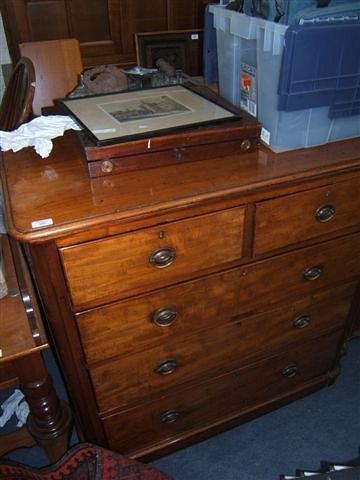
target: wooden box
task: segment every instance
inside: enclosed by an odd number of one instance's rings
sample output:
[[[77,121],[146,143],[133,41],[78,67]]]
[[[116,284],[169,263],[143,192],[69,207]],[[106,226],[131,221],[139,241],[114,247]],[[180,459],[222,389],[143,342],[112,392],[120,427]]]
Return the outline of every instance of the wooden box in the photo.
[[[235,118],[228,120],[223,120],[198,126],[190,126],[186,128],[165,132],[156,136],[147,136],[107,145],[96,145],[91,138],[83,133],[79,134],[84,153],[84,158],[91,178],[121,173],[126,171],[146,169],[161,166],[202,160],[253,151],[258,148],[261,129],[260,125],[255,119],[239,109],[210,89],[195,82],[187,81],[182,86],[203,98],[235,114]]]
[[[91,178],[121,173],[126,171],[146,169],[161,166],[194,161],[254,151],[259,146],[260,126],[255,120],[245,115],[240,120],[189,129],[170,134],[104,146],[97,146],[83,133],[78,133],[84,152],[84,158]]]

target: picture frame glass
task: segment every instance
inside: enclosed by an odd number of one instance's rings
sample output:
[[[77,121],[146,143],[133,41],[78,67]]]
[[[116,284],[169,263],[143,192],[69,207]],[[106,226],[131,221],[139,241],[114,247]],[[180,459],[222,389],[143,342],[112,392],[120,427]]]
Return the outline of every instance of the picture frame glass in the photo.
[[[170,86],[100,95],[63,100],[62,104],[75,121],[82,126],[96,144],[101,145],[116,143],[173,132],[180,129],[201,125],[230,120],[235,120],[239,118],[238,114],[219,105],[215,102],[180,84]]]

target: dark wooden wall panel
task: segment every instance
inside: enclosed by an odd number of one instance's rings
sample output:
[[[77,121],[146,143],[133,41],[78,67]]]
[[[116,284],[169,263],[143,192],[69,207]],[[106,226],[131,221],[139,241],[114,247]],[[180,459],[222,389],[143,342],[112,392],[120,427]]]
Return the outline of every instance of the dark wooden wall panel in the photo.
[[[111,40],[109,16],[109,11],[107,2],[96,0],[71,0],[69,3],[69,10],[72,26],[72,35],[79,40],[80,43],[85,42],[91,42]]]
[[[67,13],[65,0],[52,0],[48,1],[30,1],[26,2],[26,12],[28,20],[29,28],[32,41],[52,40],[62,38],[70,38],[70,33],[68,23]]]
[[[11,57],[14,64],[20,57],[18,43],[46,40],[69,38],[73,37],[79,40],[84,67],[95,65],[114,63],[124,66],[134,65],[136,61],[134,32],[148,32],[202,28],[202,10],[204,6],[204,0],[152,0],[148,2],[143,0],[1,0],[0,4]]]
[[[140,32],[149,32],[166,30],[168,29],[167,12],[167,4],[166,0],[154,0],[150,2],[143,2],[134,0],[134,9],[135,31]]]
[[[198,2],[191,0],[167,0],[168,8],[168,30],[180,30],[197,28],[199,24],[198,12],[199,14]]]

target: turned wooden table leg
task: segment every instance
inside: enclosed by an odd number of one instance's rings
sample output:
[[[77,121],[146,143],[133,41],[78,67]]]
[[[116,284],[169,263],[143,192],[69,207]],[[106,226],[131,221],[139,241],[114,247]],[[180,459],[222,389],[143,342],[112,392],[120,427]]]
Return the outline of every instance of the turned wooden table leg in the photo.
[[[53,387],[52,377],[48,374],[40,352],[33,352],[25,357],[19,358],[14,362],[18,375],[20,383],[20,387],[30,408],[30,413],[27,422],[27,426],[31,434],[39,446],[43,447],[50,461],[55,462],[64,454],[68,447],[71,423],[72,425],[70,407],[59,399]]]

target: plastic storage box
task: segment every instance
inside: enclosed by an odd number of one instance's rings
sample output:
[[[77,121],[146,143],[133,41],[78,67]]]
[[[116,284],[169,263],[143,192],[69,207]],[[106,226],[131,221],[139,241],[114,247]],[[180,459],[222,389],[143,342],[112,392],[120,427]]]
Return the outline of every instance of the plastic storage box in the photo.
[[[210,10],[214,16],[214,25],[216,29],[219,71],[219,86],[220,94],[234,104],[242,108],[258,118],[262,126],[262,139],[273,151],[278,152],[319,145],[338,140],[360,136],[360,115],[354,115],[335,118],[329,118],[329,106],[324,106],[291,111],[278,111],[279,100],[278,90],[285,36],[288,26],[249,16],[228,10],[221,6],[211,5]],[[339,60],[334,58],[334,62]]]
[[[359,4],[359,0],[264,0],[242,0],[237,3],[240,10],[234,9],[250,16],[262,18],[267,20],[274,21],[287,25],[296,24],[322,19],[328,21],[331,19],[344,19],[344,17],[355,19],[359,19],[360,11]],[[227,5],[231,0],[220,0],[220,5]]]

